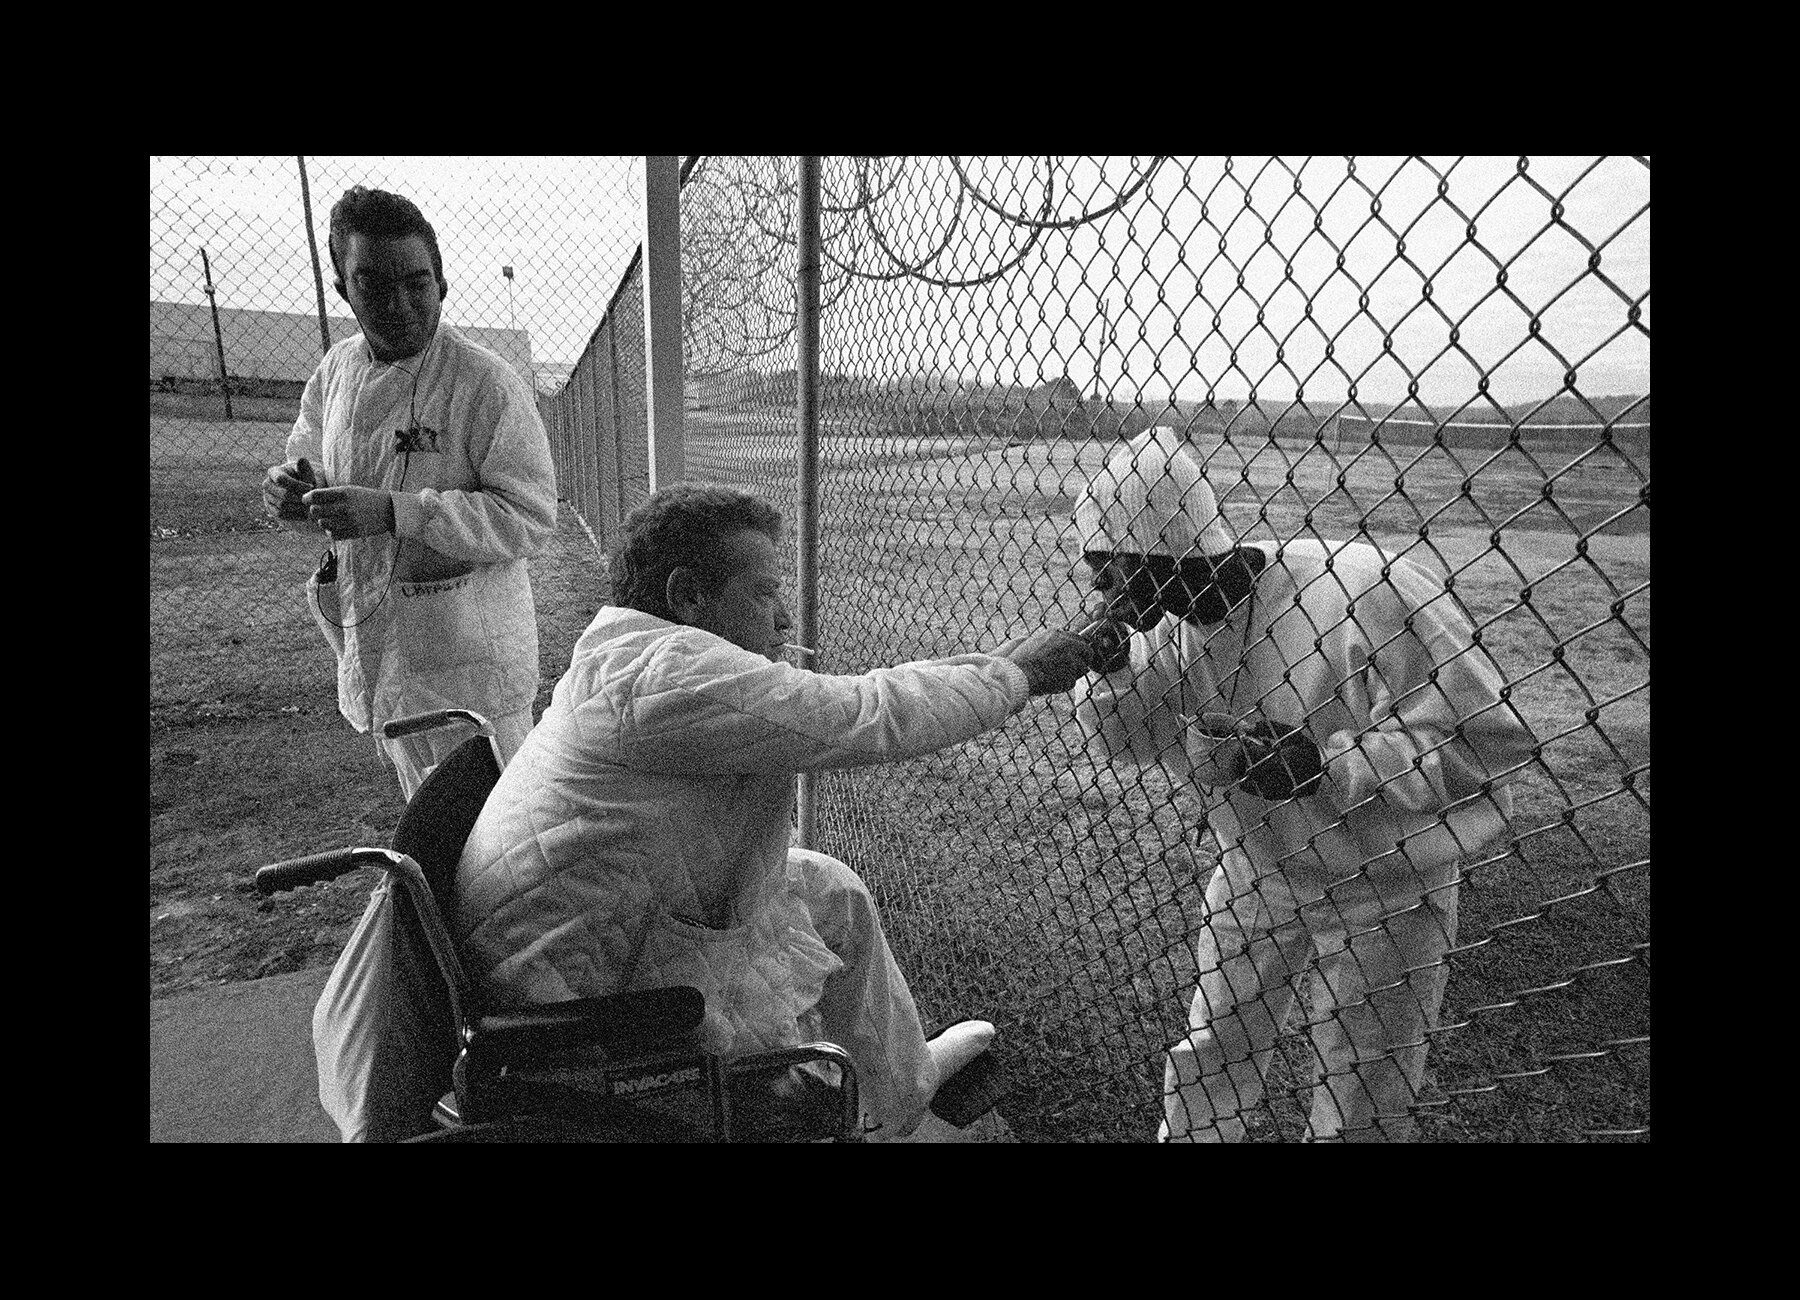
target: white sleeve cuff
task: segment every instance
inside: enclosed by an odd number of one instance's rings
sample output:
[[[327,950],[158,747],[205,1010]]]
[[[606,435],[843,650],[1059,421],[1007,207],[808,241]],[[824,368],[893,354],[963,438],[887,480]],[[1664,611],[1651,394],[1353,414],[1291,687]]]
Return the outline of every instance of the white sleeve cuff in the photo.
[[[392,500],[395,526],[394,533],[396,537],[407,538],[417,537],[422,533],[427,520],[425,508],[421,497],[415,493],[394,491],[389,494]]]
[[[1029,679],[1025,671],[1010,659],[1003,656],[993,656],[1000,667],[1012,697],[1011,711],[1016,712],[1026,704],[1031,698]]]

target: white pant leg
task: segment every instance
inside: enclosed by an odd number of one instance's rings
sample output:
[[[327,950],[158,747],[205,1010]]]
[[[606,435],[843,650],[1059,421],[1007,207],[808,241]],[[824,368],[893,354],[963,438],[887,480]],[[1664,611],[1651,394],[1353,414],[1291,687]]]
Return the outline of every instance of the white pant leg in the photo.
[[[381,735],[379,728],[374,731],[379,753],[388,766],[396,770],[404,798],[409,801],[432,770],[473,734],[468,726],[456,724],[390,740]],[[510,761],[533,727],[532,712],[528,709],[489,718],[503,763]]]
[[[823,1037],[847,1050],[856,1066],[862,1109],[883,1140],[905,1135],[919,1124],[937,1085],[936,1071],[910,989],[891,951],[867,886],[845,863],[813,850],[789,849],[789,863],[796,871],[818,935],[844,965],[827,978],[818,1007]]]
[[[1409,1141],[1417,1127],[1410,1111],[1423,1081],[1429,1042],[1426,1031],[1435,1027],[1449,972],[1443,954],[1455,944],[1457,889],[1451,885],[1394,914],[1395,903],[1374,900],[1343,910],[1344,925],[1332,936],[1320,935],[1320,976],[1315,986],[1311,1033],[1321,1073],[1315,1085],[1310,1131],[1314,1140],[1367,1141]]]
[[[1169,1050],[1165,1068],[1164,1117],[1158,1141],[1221,1142],[1242,1140],[1245,1134],[1243,1115],[1261,1102],[1264,1078],[1282,1025],[1293,1003],[1294,979],[1310,958],[1312,940],[1295,915],[1290,893],[1278,878],[1246,882],[1220,867],[1207,887],[1207,922],[1196,942],[1198,973],[1186,1038]]]

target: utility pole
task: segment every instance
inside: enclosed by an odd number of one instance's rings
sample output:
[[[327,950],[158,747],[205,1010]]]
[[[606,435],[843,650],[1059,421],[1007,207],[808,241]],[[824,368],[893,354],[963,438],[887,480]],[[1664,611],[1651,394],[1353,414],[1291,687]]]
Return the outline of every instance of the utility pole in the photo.
[[[310,199],[309,181],[304,156],[298,156],[304,217],[314,278],[322,354],[328,353],[332,345],[325,302],[321,266],[318,252]]]
[[[514,284],[514,268],[510,265],[503,265],[502,273],[507,282],[509,314],[509,324],[515,334],[518,333],[514,308],[513,288]],[[538,393],[534,359],[531,350],[529,336],[525,340],[526,357],[534,403],[538,398]]]
[[[203,267],[205,279],[205,291],[209,300],[216,344],[219,377],[224,398],[225,416],[228,421],[233,418],[230,390],[220,321],[207,250],[202,248]]]

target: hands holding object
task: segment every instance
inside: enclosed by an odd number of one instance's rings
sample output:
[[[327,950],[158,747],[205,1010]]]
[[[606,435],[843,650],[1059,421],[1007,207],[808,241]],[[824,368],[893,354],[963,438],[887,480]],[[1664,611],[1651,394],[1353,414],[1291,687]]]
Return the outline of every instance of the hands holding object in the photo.
[[[310,518],[303,497],[317,486],[315,475],[307,459],[303,457],[297,461],[270,468],[266,473],[263,485],[263,495],[267,511],[274,517],[289,521],[302,522]]]
[[[1323,777],[1322,757],[1316,743],[1303,730],[1262,719],[1253,724],[1243,723],[1227,713],[1207,712],[1194,723],[1205,734],[1220,741],[1213,751],[1212,763],[1232,781],[1254,796],[1274,802],[1315,792]]]
[[[301,498],[308,515],[336,540],[381,535],[395,530],[393,499],[389,492],[358,486],[316,488]]]
[[[394,531],[393,497],[387,492],[359,486],[321,487],[306,457],[267,470],[262,488],[266,509],[274,517],[291,522],[313,521],[336,540],[378,535]]]
[[[1300,728],[1283,726],[1264,718],[1250,725],[1227,713],[1210,712],[1203,714],[1196,724],[1203,733],[1219,741],[1211,757],[1215,767],[1227,774],[1227,779],[1259,798],[1275,801],[1315,792],[1323,776],[1322,758],[1315,742]],[[1136,611],[1127,604],[1115,602],[1089,612],[1090,622],[1080,634],[1093,649],[1092,671],[1107,674],[1130,668],[1130,640]]]

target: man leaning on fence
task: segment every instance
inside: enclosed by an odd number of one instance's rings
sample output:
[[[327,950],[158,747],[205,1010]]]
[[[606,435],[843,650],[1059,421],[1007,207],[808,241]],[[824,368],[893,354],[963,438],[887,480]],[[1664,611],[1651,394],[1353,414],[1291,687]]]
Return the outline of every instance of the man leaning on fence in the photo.
[[[557,494],[548,441],[529,386],[508,363],[439,320],[448,288],[435,232],[414,203],[398,195],[357,186],[332,209],[329,240],[336,290],[349,304],[363,332],[332,347],[308,382],[282,464],[267,471],[262,492],[271,514],[327,533],[331,543],[308,587],[308,604],[337,657],[339,710],[360,731],[373,730],[408,799],[458,737],[442,731],[389,741],[378,734],[383,722],[444,706],[467,708],[487,715],[508,758],[530,730],[538,677],[536,620],[526,563],[555,525]]]
[[[1301,975],[1311,973],[1313,1002],[1307,1025],[1317,1063],[1309,1130],[1313,1140],[1408,1140],[1455,937],[1458,888],[1464,866],[1505,847],[1511,803],[1504,783],[1528,757],[1534,738],[1501,695],[1502,679],[1451,596],[1423,566],[1359,541],[1299,540],[1238,545],[1226,526],[1196,451],[1169,428],[1152,429],[1120,447],[1076,501],[1075,519],[1103,612],[1127,633],[1076,691],[1077,715],[1093,742],[1113,755],[1161,765],[1207,795],[1206,820],[1222,855],[1207,887],[1188,1034],[1167,1053],[1161,1141],[1241,1141]]]

